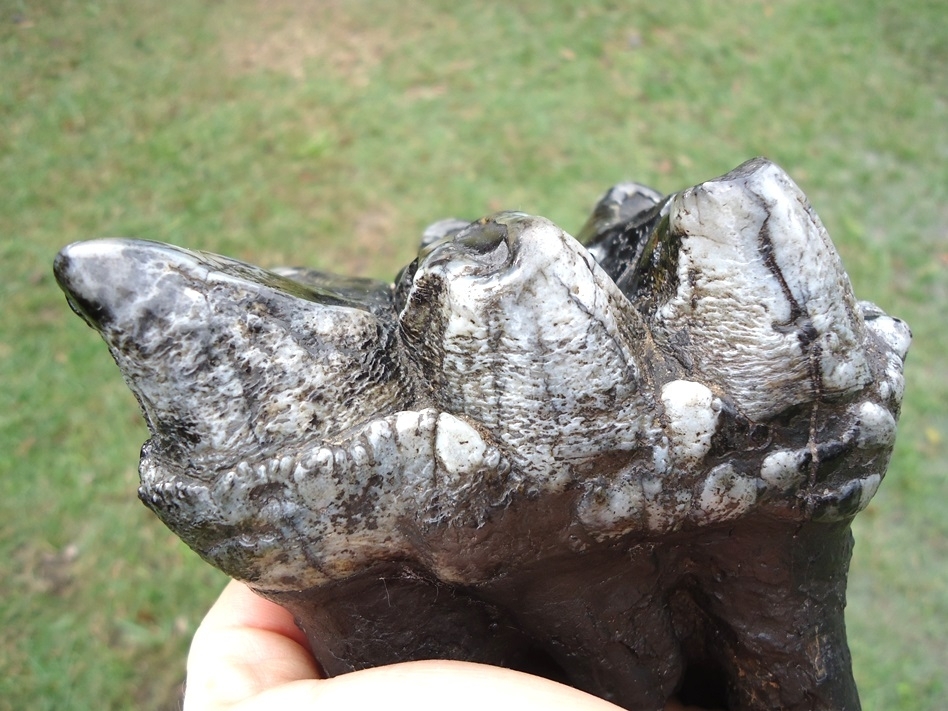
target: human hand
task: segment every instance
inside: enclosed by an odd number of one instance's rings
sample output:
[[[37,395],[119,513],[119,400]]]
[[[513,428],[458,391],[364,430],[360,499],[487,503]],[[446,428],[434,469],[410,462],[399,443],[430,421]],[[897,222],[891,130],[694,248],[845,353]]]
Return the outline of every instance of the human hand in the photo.
[[[520,672],[478,664],[441,660],[410,662],[364,670],[328,679],[322,678],[304,636],[287,610],[254,594],[247,586],[232,580],[210,610],[194,636],[188,659],[184,711],[247,711],[281,709],[310,709],[419,708],[449,707],[458,711],[482,711],[493,708],[542,709],[546,711],[619,711],[613,704],[562,684]],[[670,701],[663,711],[701,711]]]

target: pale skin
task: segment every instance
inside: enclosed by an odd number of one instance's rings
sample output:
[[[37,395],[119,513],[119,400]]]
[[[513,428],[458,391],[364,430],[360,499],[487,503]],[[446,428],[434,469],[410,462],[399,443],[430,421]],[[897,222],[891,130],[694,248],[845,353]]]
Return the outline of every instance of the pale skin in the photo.
[[[356,672],[329,679],[322,678],[302,632],[295,625],[292,616],[281,607],[257,596],[242,583],[230,582],[195,633],[188,659],[184,711],[269,711],[273,709],[334,711],[370,708],[403,709],[449,708],[453,711],[481,711],[508,708],[543,711],[619,711],[618,707],[585,693],[545,679],[505,669],[470,663],[438,660],[404,663]],[[663,711],[701,711],[670,700]]]

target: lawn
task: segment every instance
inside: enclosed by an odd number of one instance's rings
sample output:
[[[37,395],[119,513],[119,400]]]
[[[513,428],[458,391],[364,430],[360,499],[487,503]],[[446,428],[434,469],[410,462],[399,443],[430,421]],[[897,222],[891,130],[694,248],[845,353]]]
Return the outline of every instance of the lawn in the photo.
[[[147,436],[135,403],[97,336],[70,313],[51,275],[52,256],[68,242],[100,236],[135,236],[218,252],[267,266],[290,263],[389,279],[411,257],[423,226],[446,215],[476,217],[505,207],[542,214],[575,232],[602,190],[621,179],[634,179],[669,192],[718,175],[757,154],[775,159],[797,180],[826,224],[850,273],[857,295],[910,322],[914,332],[899,442],[882,490],[857,522],[847,619],[857,678],[866,710],[942,711],[948,704],[948,330],[948,18],[939,0],[643,1],[412,3],[232,0],[226,3],[95,0],[4,0],[0,5],[0,519],[0,709],[172,709],[177,702],[189,637],[225,580],[182,545],[136,499],[138,449]]]

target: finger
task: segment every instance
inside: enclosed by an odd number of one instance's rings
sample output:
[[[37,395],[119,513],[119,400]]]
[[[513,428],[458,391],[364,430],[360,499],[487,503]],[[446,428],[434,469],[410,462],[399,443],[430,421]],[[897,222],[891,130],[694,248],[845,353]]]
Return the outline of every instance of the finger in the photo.
[[[506,669],[471,663],[439,660],[404,663],[355,672],[324,680],[302,681],[269,690],[239,706],[239,711],[263,711],[276,708],[295,709],[318,709],[322,711],[348,711],[365,708],[406,709],[450,709],[454,711],[483,711],[498,708],[551,711],[619,711],[617,706],[573,688],[542,678]]]
[[[274,632],[294,640],[304,647],[309,647],[305,635],[296,624],[292,615],[284,608],[258,595],[243,583],[232,580],[225,588],[202,622],[201,631],[219,631],[224,629],[243,628]]]
[[[268,689],[299,680],[318,678],[319,672],[306,643],[305,635],[297,628],[291,615],[281,607],[258,596],[241,583],[231,581],[195,632],[188,658],[184,710],[223,711]]]

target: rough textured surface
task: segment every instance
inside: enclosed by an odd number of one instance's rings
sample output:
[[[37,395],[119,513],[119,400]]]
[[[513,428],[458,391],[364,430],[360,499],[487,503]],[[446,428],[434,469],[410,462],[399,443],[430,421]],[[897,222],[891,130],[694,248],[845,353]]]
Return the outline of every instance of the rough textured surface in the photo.
[[[577,241],[543,218],[504,212],[478,221],[442,220],[425,231],[419,256],[392,285],[293,268],[269,272],[217,256],[131,239],[72,244],[57,257],[55,273],[75,311],[100,332],[139,401],[153,436],[142,449],[140,498],[204,558],[294,612],[327,674],[409,659],[448,657],[505,665],[551,676],[635,709],[659,709],[673,692],[691,702],[742,710],[858,709],[843,623],[851,521],[879,487],[894,440],[910,330],[871,304],[857,302],[830,239],[800,191],[779,167],[758,158],[722,177],[668,197],[631,182],[605,194]]]

